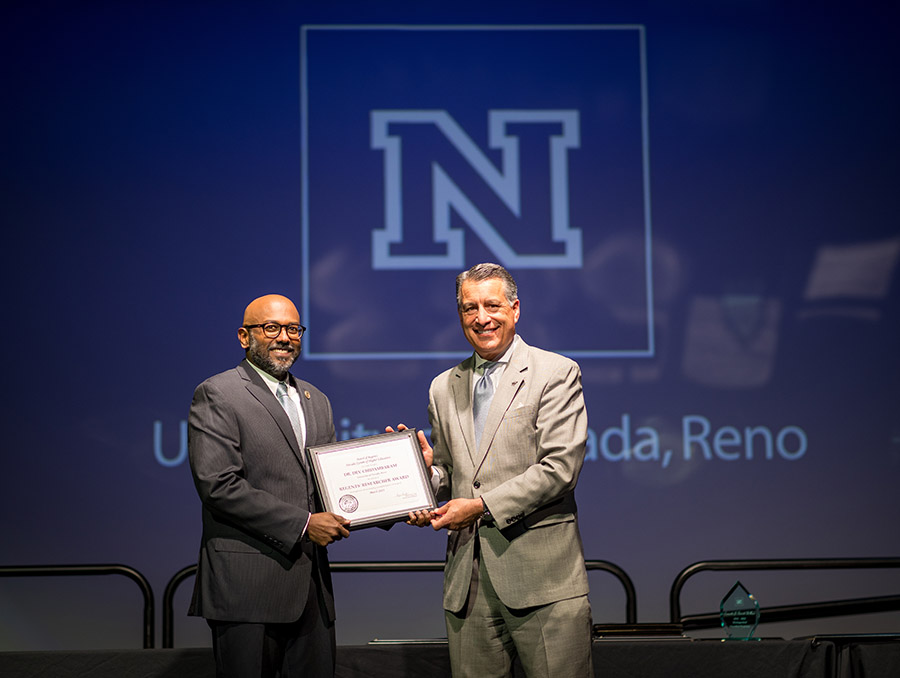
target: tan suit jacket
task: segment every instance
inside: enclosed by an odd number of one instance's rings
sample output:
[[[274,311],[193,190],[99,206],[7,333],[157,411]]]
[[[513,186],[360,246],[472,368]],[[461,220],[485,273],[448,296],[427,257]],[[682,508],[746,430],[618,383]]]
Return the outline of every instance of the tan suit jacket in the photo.
[[[580,367],[569,358],[529,346],[519,338],[507,366],[495,383],[495,390],[479,448],[475,447],[472,408],[473,356],[435,378],[430,389],[429,417],[432,425],[434,465],[440,475],[438,499],[482,497],[493,516],[493,523],[480,521],[469,529],[449,532],[444,584],[444,609],[458,613],[466,603],[478,535],[481,557],[500,600],[508,607],[519,609],[584,595],[588,592],[582,545],[575,514],[573,492],[583,463],[587,433],[587,416],[582,393]]]

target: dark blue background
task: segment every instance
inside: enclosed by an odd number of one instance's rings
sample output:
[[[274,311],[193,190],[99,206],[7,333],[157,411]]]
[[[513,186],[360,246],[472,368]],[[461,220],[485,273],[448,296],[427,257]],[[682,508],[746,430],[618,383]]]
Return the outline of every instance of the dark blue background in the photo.
[[[180,430],[195,384],[241,360],[236,330],[246,303],[274,290],[301,299],[300,25],[313,24],[643,24],[646,29],[656,350],[654,358],[581,361],[594,446],[577,490],[586,557],[621,564],[636,582],[641,622],[667,619],[669,585],[680,569],[703,558],[896,556],[900,505],[900,309],[896,260],[900,256],[897,11],[886,2],[838,6],[774,2],[594,3],[268,3],[23,3],[0,16],[3,77],[2,216],[7,333],[3,415],[2,564],[127,563],[147,574],[159,596],[172,573],[196,560],[200,510],[185,463],[165,467],[154,458],[154,422],[161,422],[163,456],[178,459]],[[140,598],[128,583],[5,580],[0,587],[0,649],[137,646]],[[330,394],[341,436],[354,437],[400,421],[424,428],[427,383],[452,360],[300,362],[294,370]],[[443,635],[439,575],[336,575],[339,643]],[[540,345],[549,326],[608,331],[604,317],[628,317],[637,292],[616,283],[642,263],[640,247],[613,241],[590,265],[598,301],[558,314],[552,292],[523,275],[521,335]],[[800,427],[809,445],[800,459],[705,460],[697,448],[689,461],[682,455],[682,422],[694,414],[719,427]],[[897,592],[896,573],[853,578],[845,573],[809,577],[741,575],[763,605]],[[330,549],[332,560],[442,559],[444,535],[397,525],[389,532],[364,530]],[[766,634],[897,630],[896,614],[773,626]],[[454,319],[453,272],[434,272],[430,316],[443,313],[444,340],[462,353],[467,347]],[[652,426],[673,463],[622,459],[620,427],[626,414],[633,447],[643,439],[637,429]],[[624,621],[624,599],[616,584],[596,573],[591,578],[595,622]],[[712,575],[685,590],[685,612],[712,612],[734,580]],[[372,303],[371,312],[428,338],[430,328],[399,298],[395,307]],[[176,643],[189,646],[209,642],[202,621],[184,619],[189,584],[179,592]],[[336,313],[369,298],[363,285],[327,298]]]

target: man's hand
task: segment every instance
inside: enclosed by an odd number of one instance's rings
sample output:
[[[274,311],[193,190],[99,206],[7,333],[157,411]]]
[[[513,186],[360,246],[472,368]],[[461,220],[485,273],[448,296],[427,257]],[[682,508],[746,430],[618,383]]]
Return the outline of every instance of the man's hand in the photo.
[[[474,499],[456,498],[439,507],[433,511],[431,525],[436,530],[443,528],[458,530],[465,528],[473,524],[484,513],[484,502],[480,499]]]
[[[420,510],[413,512],[409,512],[406,524],[413,525],[420,527],[423,527],[431,523],[431,522],[434,517],[434,513],[426,510]]]
[[[417,430],[417,436],[426,469],[426,475],[430,482],[433,460],[433,449],[429,444],[423,431]],[[422,527],[430,524],[435,516],[433,512],[422,510],[421,511],[409,512],[408,517],[407,524]],[[397,431],[403,431],[409,428],[403,423],[397,425]],[[393,428],[389,426],[384,429],[389,433],[395,432]]]
[[[432,463],[433,465],[433,449],[429,444],[423,431],[417,430],[417,437],[423,456],[428,477],[430,478]],[[397,431],[403,431],[408,429],[408,427],[402,423],[397,425]],[[393,428],[389,426],[384,429],[389,433],[395,432]]]
[[[307,530],[307,534],[311,541],[321,546],[327,546],[333,542],[349,536],[349,531],[346,527],[350,525],[350,521],[340,515],[328,512],[311,514]]]

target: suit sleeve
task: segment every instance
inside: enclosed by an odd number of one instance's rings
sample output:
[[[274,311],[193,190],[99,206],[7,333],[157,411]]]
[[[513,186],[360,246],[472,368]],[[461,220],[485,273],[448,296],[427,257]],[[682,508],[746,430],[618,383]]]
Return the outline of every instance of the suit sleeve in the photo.
[[[247,440],[243,440],[239,417],[233,405],[215,385],[205,382],[195,392],[189,416],[189,459],[195,484],[204,507],[224,521],[287,554],[291,551],[303,532],[310,514],[304,507],[287,501],[257,487],[248,478],[247,461],[242,447],[251,445]]]
[[[516,522],[536,509],[574,490],[583,463],[587,436],[587,415],[583,397],[580,368],[575,362],[565,361],[552,372],[542,389],[535,415],[533,432],[534,456],[531,463],[522,470],[483,494],[482,498],[499,524]]]

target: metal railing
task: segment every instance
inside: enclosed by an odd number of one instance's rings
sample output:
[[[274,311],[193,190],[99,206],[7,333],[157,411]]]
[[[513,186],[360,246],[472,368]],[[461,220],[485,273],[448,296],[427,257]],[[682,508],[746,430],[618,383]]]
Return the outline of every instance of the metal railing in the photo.
[[[153,591],[146,577],[137,570],[131,567],[119,564],[96,564],[92,565],[70,565],[6,566],[0,567],[0,577],[72,576],[123,575],[135,582],[141,590],[144,602],[143,613],[143,649],[149,649],[154,647],[154,634],[155,612]]]
[[[697,562],[682,570],[673,582],[670,593],[670,622],[687,630],[718,627],[720,623],[719,613],[683,615],[680,602],[682,590],[690,578],[704,571],[805,570],[900,568],[900,558],[839,558],[827,559],[716,560]],[[93,565],[58,565],[0,566],[0,577],[124,575],[139,585],[143,598],[143,648],[154,648],[154,600],[152,588],[144,575],[134,568],[119,564],[97,564]],[[824,617],[900,610],[900,594],[760,608],[760,624]],[[439,572],[444,570],[444,561],[360,561],[360,562],[331,562],[331,572]],[[176,590],[183,581],[196,574],[197,565],[190,565],[177,572],[168,582],[163,595],[162,614],[163,648],[174,647],[174,617],[173,602]],[[602,570],[616,577],[623,587],[626,599],[625,624],[609,626],[635,626],[637,614],[636,592],[632,580],[622,568],[608,561],[589,560],[584,563],[588,571]]]
[[[444,561],[361,561],[359,562],[331,562],[330,566],[331,572],[442,572],[444,568]],[[162,636],[163,648],[174,648],[174,614],[173,601],[176,590],[183,581],[196,574],[198,565],[194,564],[181,569],[172,577],[165,588],[162,606]],[[626,597],[626,624],[636,624],[637,605],[635,588],[630,578],[622,568],[610,562],[601,560],[586,560],[585,564],[587,571],[600,570],[610,573],[622,584]]]
[[[670,591],[670,622],[682,624],[684,630],[714,628],[721,624],[719,612],[684,616],[681,611],[680,596],[687,580],[699,573],[706,571],[805,570],[900,568],[900,558],[848,558],[824,559],[772,559],[703,561],[692,564],[680,572],[674,581]],[[900,595],[883,596],[838,600],[760,608],[759,623],[766,623],[801,620],[805,619],[900,610]]]

